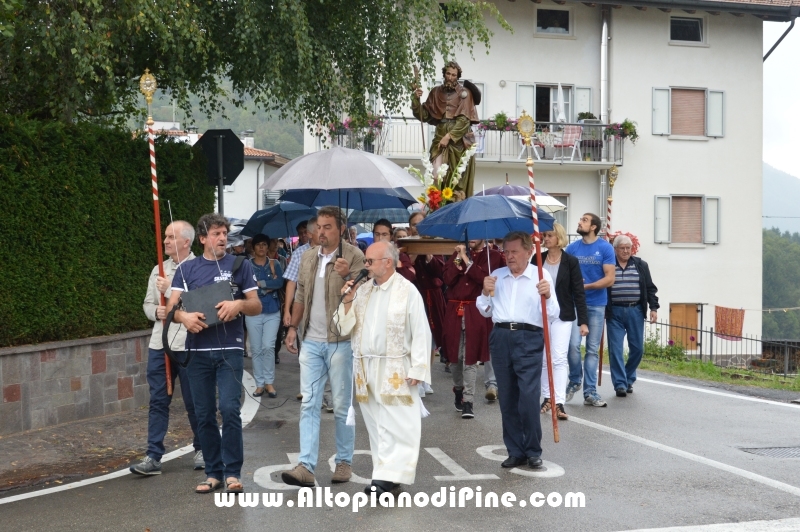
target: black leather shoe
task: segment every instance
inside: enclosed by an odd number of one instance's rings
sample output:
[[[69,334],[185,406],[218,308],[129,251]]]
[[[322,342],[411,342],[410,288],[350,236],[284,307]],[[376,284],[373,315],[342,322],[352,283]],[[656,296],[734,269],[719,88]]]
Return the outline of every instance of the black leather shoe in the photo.
[[[617,398],[618,397],[625,397],[627,396],[627,392],[626,389],[622,388],[619,388],[615,390]]]
[[[364,489],[364,492],[369,495],[372,493],[372,486],[375,486],[375,492],[377,496],[380,496],[381,494],[395,490],[399,487],[399,484],[388,481],[376,480],[372,480],[371,484]]]
[[[538,457],[529,457],[527,460],[528,467],[535,469],[541,468],[543,464],[542,459]]]
[[[626,393],[631,394],[633,393],[633,389],[632,385],[629,385],[626,391]]]
[[[521,458],[509,456],[507,459],[502,462],[501,467],[506,468],[511,468],[523,465],[527,462],[527,458]]]

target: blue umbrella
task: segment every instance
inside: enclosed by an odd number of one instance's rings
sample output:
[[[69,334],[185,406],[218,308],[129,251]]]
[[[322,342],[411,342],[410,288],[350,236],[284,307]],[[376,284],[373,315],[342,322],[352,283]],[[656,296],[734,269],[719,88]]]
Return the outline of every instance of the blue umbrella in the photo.
[[[521,231],[531,234],[533,229],[530,203],[500,195],[474,196],[463,201],[447,205],[431,214],[416,226],[420,235],[446,238],[459,241],[501,238],[511,231]],[[555,220],[552,216],[539,210],[538,215],[540,231],[551,231]]]
[[[334,205],[360,211],[375,209],[390,209],[399,208],[403,209],[418,202],[406,189],[399,188],[395,189],[389,188],[354,188],[352,189],[333,189],[329,190],[317,189],[290,189],[281,196],[281,201],[289,201],[308,206],[319,207],[330,205]]]
[[[260,233],[275,237],[297,236],[296,227],[299,223],[310,218],[316,214],[317,209],[312,207],[290,202],[281,202],[268,208],[256,212],[241,231],[240,235],[252,237]]]
[[[348,222],[359,223],[373,223],[381,219],[385,219],[392,223],[406,223],[410,215],[409,209],[369,209],[371,210],[357,211],[353,212],[348,218]]]

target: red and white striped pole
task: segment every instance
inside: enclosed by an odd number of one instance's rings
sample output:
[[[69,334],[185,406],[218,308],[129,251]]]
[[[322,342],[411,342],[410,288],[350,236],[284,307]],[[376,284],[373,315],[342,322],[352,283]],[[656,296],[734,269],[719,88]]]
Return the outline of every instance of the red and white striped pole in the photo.
[[[152,97],[156,88],[156,81],[147,68],[140,80],[140,89],[145,95],[148,106],[148,115],[147,124],[153,200],[156,246],[159,277],[165,278],[163,263],[163,247],[161,227],[158,188],[156,166],[155,149],[153,127],[154,122],[150,113],[150,106],[152,102]],[[173,393],[171,366],[169,358],[165,351],[165,361],[167,388],[167,392],[170,397]],[[164,294],[160,292],[160,306],[166,306],[166,300]],[[165,320],[162,320],[162,325],[166,326]]]
[[[533,163],[530,151],[531,137],[525,134],[524,138],[527,150],[527,156],[526,165],[528,173],[533,226],[533,237],[538,269],[538,280],[543,280],[543,266],[541,252],[541,236],[538,221],[538,209],[535,194]],[[548,378],[551,401],[551,412],[554,436],[554,440],[557,444],[560,440],[557,415],[555,388],[550,344],[549,327],[547,312],[546,297],[542,295],[541,300],[543,331]],[[551,294],[555,294],[555,287],[551,284]]]

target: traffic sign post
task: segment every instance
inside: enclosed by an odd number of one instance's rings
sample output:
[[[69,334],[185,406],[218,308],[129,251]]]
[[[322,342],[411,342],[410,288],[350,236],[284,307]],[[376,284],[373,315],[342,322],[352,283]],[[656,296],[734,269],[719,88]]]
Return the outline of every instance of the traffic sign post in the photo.
[[[207,130],[199,140],[197,144],[206,156],[207,162],[207,176],[209,184],[218,186],[218,213],[224,215],[224,202],[223,198],[224,186],[232,185],[244,168],[244,145],[235,133],[229,129]]]

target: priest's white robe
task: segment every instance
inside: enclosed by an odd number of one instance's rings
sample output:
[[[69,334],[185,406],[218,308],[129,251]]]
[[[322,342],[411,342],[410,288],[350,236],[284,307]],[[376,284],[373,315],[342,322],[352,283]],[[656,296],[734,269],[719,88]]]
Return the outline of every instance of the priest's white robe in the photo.
[[[364,421],[368,430],[373,464],[372,479],[413,485],[419,454],[421,436],[421,406],[417,386],[409,386],[401,396],[386,394],[386,382],[395,383],[395,390],[400,383],[396,370],[387,375],[387,365],[397,365],[387,358],[387,353],[401,353],[394,356],[402,359],[401,377],[431,383],[430,362],[431,334],[422,298],[417,289],[407,280],[395,272],[384,284],[378,286],[372,279],[358,288],[355,298],[366,302],[362,320],[357,320],[357,300],[346,314],[342,303],[336,312],[341,335],[354,333],[360,337],[359,346],[353,345],[354,358],[359,356],[366,378],[366,396],[358,396]],[[394,283],[408,283],[403,292],[407,293],[402,345],[398,343],[387,350],[387,328]]]

